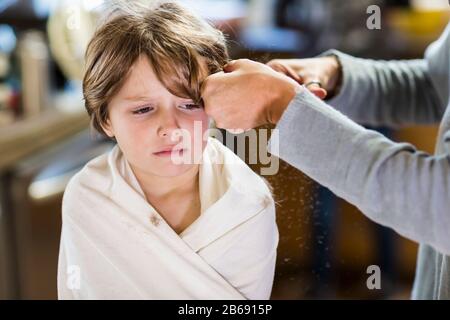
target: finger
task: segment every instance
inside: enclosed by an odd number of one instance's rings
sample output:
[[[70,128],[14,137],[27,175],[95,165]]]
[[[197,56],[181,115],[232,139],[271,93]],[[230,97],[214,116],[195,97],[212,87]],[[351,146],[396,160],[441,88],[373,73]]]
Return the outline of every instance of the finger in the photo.
[[[228,73],[231,72],[235,71],[239,69],[251,66],[255,64],[257,64],[257,62],[247,59],[240,59],[236,60],[232,60],[226,64],[223,68],[224,72]]]
[[[239,63],[238,64],[238,60],[231,60],[223,67],[223,71],[227,73],[235,71],[238,67]]]
[[[317,84],[312,84],[306,87],[311,93],[312,93],[322,100],[326,98],[327,95],[327,91],[319,85]]]
[[[270,67],[276,71],[281,72],[283,68],[282,65],[282,63],[278,60],[272,60],[266,63],[266,65]]]
[[[296,81],[301,84],[304,82],[302,82],[303,80],[301,76],[300,76],[298,72],[297,72],[292,68],[291,67],[286,65],[285,68],[288,76],[295,80]]]
[[[219,72],[212,74],[205,78],[202,82],[200,86],[200,93],[202,100],[206,94],[207,96],[210,89],[213,85],[215,81],[216,80],[226,74],[222,71],[219,71]]]
[[[302,84],[302,79],[298,73],[293,68],[286,64],[284,64],[275,60],[276,61],[270,61],[267,65],[276,71],[290,77],[299,83]]]
[[[311,92],[315,95],[322,100],[326,98],[327,94],[327,90],[322,87],[322,82],[319,80],[320,78],[316,76],[308,75],[308,76],[303,78],[302,80],[302,84]]]
[[[269,61],[266,65],[273,69],[274,70],[278,72],[282,72],[283,70],[282,64],[279,63],[273,60],[271,61]]]

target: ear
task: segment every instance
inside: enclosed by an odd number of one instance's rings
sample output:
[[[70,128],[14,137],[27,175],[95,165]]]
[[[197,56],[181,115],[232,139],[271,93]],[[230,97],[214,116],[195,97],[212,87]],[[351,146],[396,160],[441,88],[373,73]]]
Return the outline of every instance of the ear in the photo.
[[[114,138],[115,134],[114,133],[113,127],[109,118],[108,118],[106,122],[107,123],[101,124],[101,126],[103,130],[107,135],[108,137],[113,138]]]

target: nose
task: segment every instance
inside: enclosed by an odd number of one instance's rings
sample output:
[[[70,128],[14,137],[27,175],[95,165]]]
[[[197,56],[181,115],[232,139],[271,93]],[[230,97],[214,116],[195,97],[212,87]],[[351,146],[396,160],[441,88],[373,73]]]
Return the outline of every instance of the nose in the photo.
[[[157,130],[157,135],[162,138],[171,138],[172,140],[172,134],[178,130],[180,128],[177,120],[175,116],[175,115],[168,111],[162,113],[160,119],[159,124]]]

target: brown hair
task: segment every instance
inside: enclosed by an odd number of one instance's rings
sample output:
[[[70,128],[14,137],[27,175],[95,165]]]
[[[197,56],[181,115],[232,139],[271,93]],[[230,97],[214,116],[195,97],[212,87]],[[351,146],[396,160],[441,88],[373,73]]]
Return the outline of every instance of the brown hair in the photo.
[[[108,121],[108,102],[121,87],[129,72],[131,67],[141,54],[146,55],[158,78],[165,87],[173,94],[180,97],[193,99],[196,103],[200,102],[200,88],[203,77],[221,70],[223,65],[229,60],[224,35],[205,21],[175,2],[164,1],[148,5],[126,4],[122,2],[116,3],[107,18],[102,22],[90,41],[86,53],[86,63],[83,84],[83,92],[86,108],[93,126],[98,132],[105,134],[102,126]],[[206,66],[208,74],[202,74]]]

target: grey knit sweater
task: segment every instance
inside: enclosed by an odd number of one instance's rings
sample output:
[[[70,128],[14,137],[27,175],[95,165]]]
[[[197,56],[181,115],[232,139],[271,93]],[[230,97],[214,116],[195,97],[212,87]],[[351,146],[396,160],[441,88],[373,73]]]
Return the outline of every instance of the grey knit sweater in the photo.
[[[355,58],[334,50],[325,53],[337,55],[343,67],[343,83],[339,95],[325,103],[304,89],[293,99],[277,125],[279,132],[279,151],[273,139],[269,142],[269,150],[332,191],[337,195],[355,205],[368,217],[376,222],[389,227],[406,237],[420,243],[415,282],[412,297],[418,299],[450,299],[450,106],[449,101],[450,83],[450,25],[448,25],[442,36],[428,48],[423,60],[395,61],[378,61]],[[393,142],[380,134],[362,127],[358,123],[396,127],[408,124],[429,124],[441,122],[435,155],[431,155],[418,150],[411,144]]]

